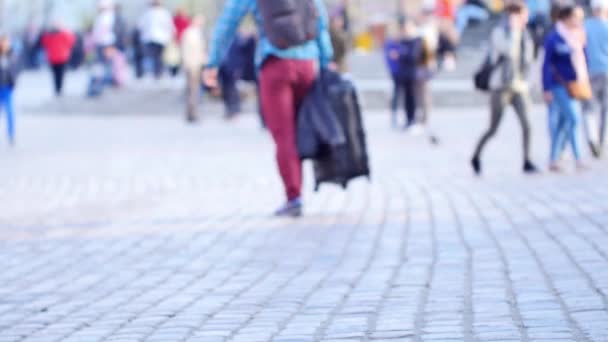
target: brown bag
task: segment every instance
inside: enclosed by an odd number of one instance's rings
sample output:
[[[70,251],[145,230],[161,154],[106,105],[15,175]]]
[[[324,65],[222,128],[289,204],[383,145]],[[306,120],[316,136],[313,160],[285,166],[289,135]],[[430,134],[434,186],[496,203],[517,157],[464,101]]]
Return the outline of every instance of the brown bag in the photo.
[[[592,88],[590,82],[578,81],[575,81],[567,83],[567,88],[569,93],[572,98],[583,101],[587,101],[592,99],[593,95]]]

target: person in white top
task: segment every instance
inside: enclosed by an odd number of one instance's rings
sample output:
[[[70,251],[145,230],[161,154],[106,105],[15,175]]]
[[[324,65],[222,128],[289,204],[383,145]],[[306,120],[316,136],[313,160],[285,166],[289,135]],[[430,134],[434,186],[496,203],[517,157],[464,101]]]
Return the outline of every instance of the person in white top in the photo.
[[[105,53],[106,48],[114,47],[117,41],[115,28],[116,16],[114,11],[115,5],[113,0],[99,0],[98,5],[98,13],[93,24],[92,39],[96,54],[96,61],[101,66],[103,66],[104,74],[104,83],[111,84],[112,76],[112,68],[110,60],[107,57]]]
[[[157,78],[161,78],[164,67],[162,60],[163,52],[166,46],[174,37],[175,28],[173,24],[171,12],[164,7],[161,0],[152,0],[148,8],[140,19],[138,27],[141,33],[143,43],[145,47],[146,53],[152,60],[154,65],[154,71]]]
[[[114,4],[112,0],[100,0],[98,4],[98,14],[95,19],[93,29],[93,39],[97,48],[103,51],[103,48],[115,45],[116,43],[116,36],[114,28],[116,18],[114,10]],[[100,51],[100,55],[104,53]]]
[[[185,74],[186,72],[188,101],[187,108],[187,120],[194,123],[198,118],[196,111],[199,99],[203,68],[207,62],[207,56],[205,40],[203,33],[204,17],[200,15],[193,17],[190,26],[184,32],[182,36],[181,45],[182,64]]]

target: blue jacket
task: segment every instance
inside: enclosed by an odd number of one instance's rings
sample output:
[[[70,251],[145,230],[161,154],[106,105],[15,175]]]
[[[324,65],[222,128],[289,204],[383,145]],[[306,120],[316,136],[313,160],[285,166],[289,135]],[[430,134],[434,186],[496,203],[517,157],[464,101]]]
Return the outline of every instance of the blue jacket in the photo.
[[[392,77],[395,79],[398,77],[399,71],[399,63],[400,65],[398,58],[397,60],[390,58],[391,51],[399,52],[399,42],[392,40],[387,40],[384,45],[384,53],[385,61],[388,67]]]
[[[404,39],[399,42],[399,62],[398,80],[403,81],[413,81],[418,79],[421,67],[420,64],[424,53],[423,46],[423,42],[421,38],[413,38],[409,39]]]
[[[225,57],[221,64],[221,68],[222,68],[234,74],[238,78],[236,79],[252,82],[257,80],[256,70],[254,62],[257,42],[256,38],[252,36],[237,35],[234,40]]]
[[[545,58],[543,66],[543,88],[545,91],[549,91],[557,86],[564,85],[564,83],[572,82],[577,80],[576,70],[572,61],[572,50],[565,40],[561,36],[555,29],[546,37],[545,44]]]
[[[318,9],[319,17],[319,33],[316,40],[310,41],[302,45],[286,49],[280,49],[272,45],[270,41],[266,38],[263,28],[263,21],[257,7],[256,0],[225,0],[224,9],[217,23],[211,40],[209,58],[209,66],[214,67],[218,67],[221,63],[226,52],[236,34],[237,29],[240,23],[247,14],[252,13],[256,23],[260,37],[256,57],[256,64],[259,69],[268,57],[273,56],[280,58],[289,59],[319,60],[323,67],[333,60],[333,51],[330,37],[328,29],[328,18],[325,3],[321,0],[315,0]]]

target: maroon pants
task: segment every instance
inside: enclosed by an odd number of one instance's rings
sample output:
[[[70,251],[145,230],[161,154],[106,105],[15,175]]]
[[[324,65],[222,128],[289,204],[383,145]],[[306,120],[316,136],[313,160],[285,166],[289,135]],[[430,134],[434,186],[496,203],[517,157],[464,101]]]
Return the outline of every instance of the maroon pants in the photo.
[[[302,185],[302,165],[298,152],[296,142],[296,124],[297,110],[312,86],[316,77],[314,61],[310,60],[302,60],[280,59],[272,57],[264,63],[260,73],[260,93],[262,110],[268,127],[276,145],[276,153],[279,170],[284,183],[288,200],[300,198]]]

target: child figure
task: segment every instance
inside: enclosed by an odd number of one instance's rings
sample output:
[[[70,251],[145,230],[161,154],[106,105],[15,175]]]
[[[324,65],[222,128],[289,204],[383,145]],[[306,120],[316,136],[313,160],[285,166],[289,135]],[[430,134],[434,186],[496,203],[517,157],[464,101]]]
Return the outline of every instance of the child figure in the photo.
[[[17,73],[17,63],[12,53],[11,43],[9,37],[6,35],[0,35],[0,114],[3,110],[7,118],[7,128],[9,143],[14,146],[15,140],[15,133],[13,97],[13,91],[16,83]]]

